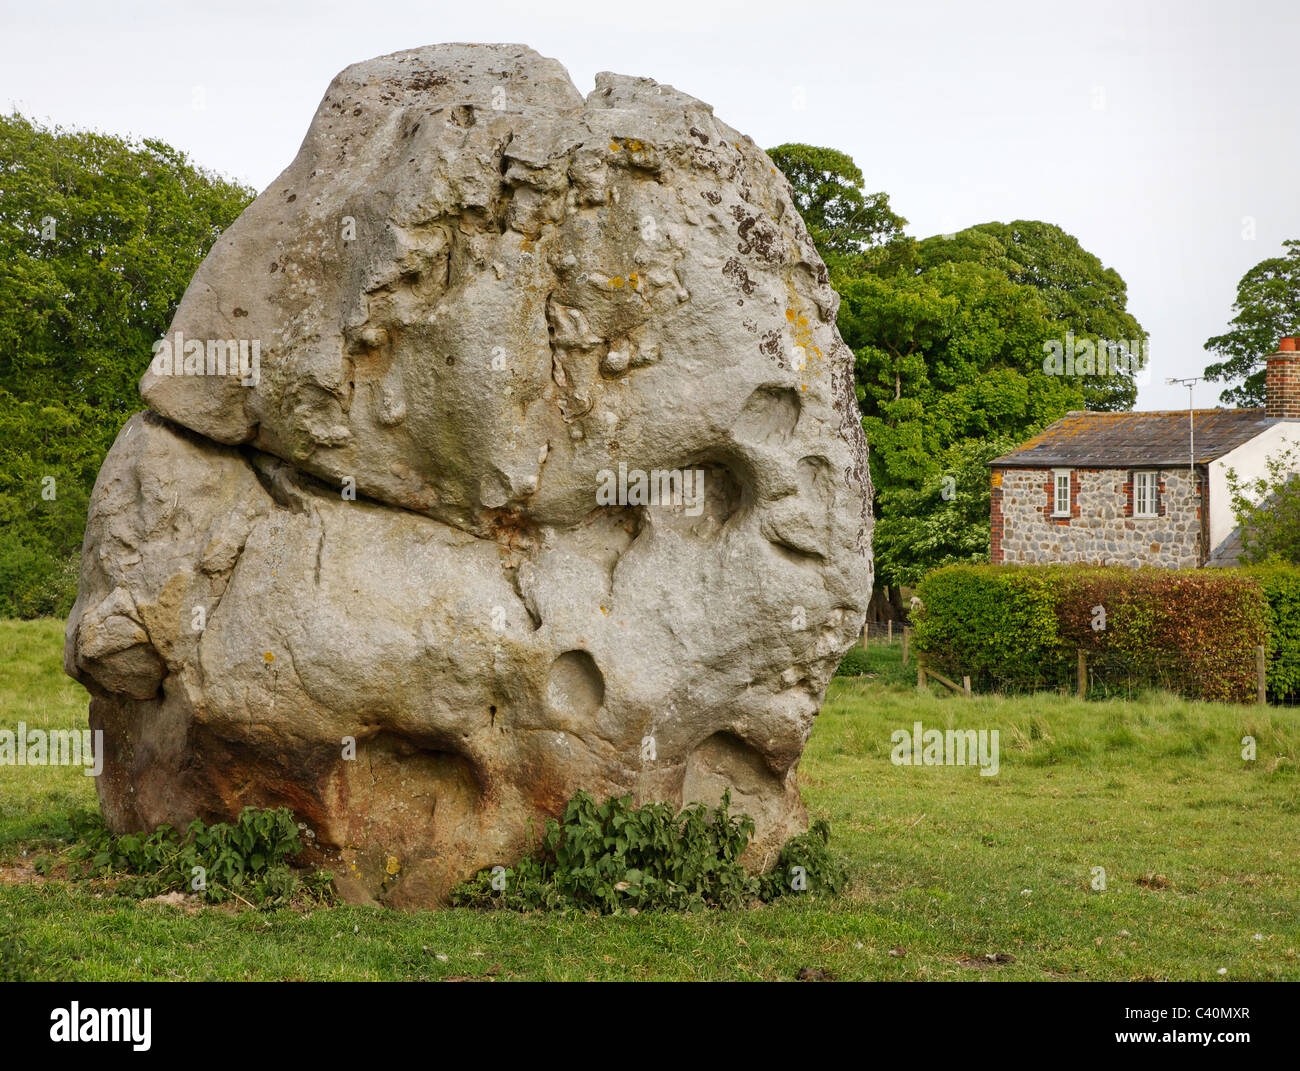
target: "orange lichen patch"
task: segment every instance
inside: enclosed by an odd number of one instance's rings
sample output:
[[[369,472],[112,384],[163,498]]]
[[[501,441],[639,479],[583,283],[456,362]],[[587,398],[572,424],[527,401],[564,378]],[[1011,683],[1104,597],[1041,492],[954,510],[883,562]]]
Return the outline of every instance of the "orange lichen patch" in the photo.
[[[812,331],[807,318],[800,310],[798,300],[793,291],[793,287],[787,279],[787,285],[792,303],[785,311],[787,321],[793,325],[792,336],[796,350],[802,350],[805,356],[804,367],[809,369],[813,358],[822,359],[823,355],[819,348],[814,344]]]
[[[608,280],[608,286],[612,289],[623,288],[624,284],[622,277],[613,277]]]
[[[628,163],[644,165],[647,161],[651,146],[637,139],[623,138],[611,140],[609,147],[611,153],[626,150],[629,155]]]
[[[264,662],[269,663],[274,661],[275,657],[273,653],[268,651],[264,653]]]
[[[639,289],[639,278],[636,272],[629,274],[628,282],[631,287],[635,289]]]

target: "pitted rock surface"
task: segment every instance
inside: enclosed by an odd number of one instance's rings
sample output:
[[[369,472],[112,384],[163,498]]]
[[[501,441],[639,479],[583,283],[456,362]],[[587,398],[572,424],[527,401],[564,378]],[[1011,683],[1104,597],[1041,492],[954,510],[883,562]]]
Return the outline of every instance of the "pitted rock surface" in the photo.
[[[848,352],[834,328],[838,301],[781,176],[764,153],[693,98],[650,80],[603,73],[585,101],[559,64],[520,46],[444,44],[350,66],[332,82],[295,160],[216,243],[187,290],[167,337],[179,341],[174,366],[146,370],[140,388],[150,411],[128,421],[105,461],[91,501],[78,600],[68,623],[64,668],[92,691],[91,727],[104,729],[108,758],[98,793],[115,830],[233,817],[245,805],[292,807],[350,898],[429,907],[478,868],[516,861],[527,836],[575,792],[714,804],[726,788],[758,825],[746,862],[763,867],[806,821],[795,771],[832,672],[861,627],[872,583],[869,477]],[[225,342],[261,356],[255,375],[195,374]]]

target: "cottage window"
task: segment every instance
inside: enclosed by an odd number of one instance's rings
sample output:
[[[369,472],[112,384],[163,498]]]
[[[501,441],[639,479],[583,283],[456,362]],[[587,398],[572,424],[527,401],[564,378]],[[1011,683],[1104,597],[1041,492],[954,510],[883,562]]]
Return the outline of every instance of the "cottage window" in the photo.
[[[1071,517],[1071,473],[1069,469],[1054,470],[1054,492],[1052,517]]]
[[[1158,474],[1154,471],[1140,471],[1134,473],[1134,515],[1138,517],[1154,517],[1158,515]]]

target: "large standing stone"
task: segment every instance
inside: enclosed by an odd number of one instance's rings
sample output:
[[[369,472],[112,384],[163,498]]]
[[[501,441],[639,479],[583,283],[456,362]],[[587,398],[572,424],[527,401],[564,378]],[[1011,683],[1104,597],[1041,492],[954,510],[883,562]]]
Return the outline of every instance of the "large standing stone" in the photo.
[[[64,667],[92,691],[91,724],[105,731],[109,761],[98,787],[106,819],[117,830],[232,816],[244,805],[289,806],[309,825],[347,895],[412,906],[439,903],[452,883],[523,852],[528,821],[555,815],[573,792],[713,803],[727,786],[758,825],[749,860],[760,866],[806,821],[795,770],[834,666],[861,626],[871,586],[869,479],[848,351],[834,329],[838,301],[780,174],[753,143],[714,118],[707,105],[654,81],[602,73],[585,102],[560,65],[521,46],[447,45],[400,53],[347,68],[330,86],[295,160],[218,241],[190,284],[167,338],[140,386],[151,411],[127,422],[103,465],[91,503],[78,600],[68,623]]]

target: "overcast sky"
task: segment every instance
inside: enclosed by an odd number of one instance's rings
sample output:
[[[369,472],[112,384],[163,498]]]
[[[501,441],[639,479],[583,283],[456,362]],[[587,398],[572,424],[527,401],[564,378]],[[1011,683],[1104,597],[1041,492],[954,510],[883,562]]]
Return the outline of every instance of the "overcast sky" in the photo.
[[[653,77],[710,103],[719,117],[768,148],[790,140],[835,147],[855,157],[871,190],[885,190],[918,238],[992,220],[1037,219],[1058,224],[1125,278],[1131,310],[1150,333],[1154,374],[1140,393],[1139,408],[1184,408],[1187,390],[1165,385],[1166,376],[1198,376],[1207,362],[1203,341],[1225,328],[1240,275],[1300,233],[1300,7],[1297,0],[1217,2],[980,2],[732,3],[710,0],[597,3],[563,0],[458,0],[454,3],[348,2],[105,3],[101,0],[0,1],[0,106],[48,122],[166,140],[203,165],[262,189],[291,161],[331,77],[349,63],[398,50],[444,41],[522,42],[562,62],[585,94],[600,70]],[[1196,404],[1214,404],[1221,386],[1200,385]]]

